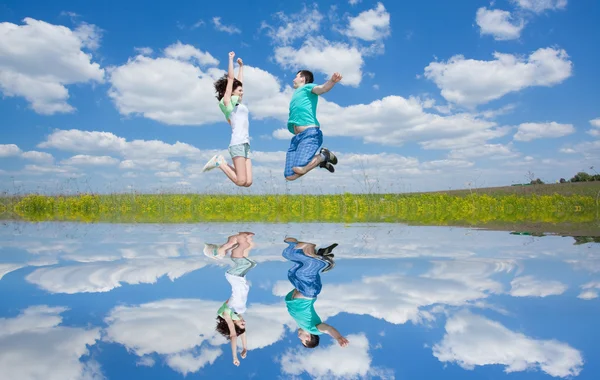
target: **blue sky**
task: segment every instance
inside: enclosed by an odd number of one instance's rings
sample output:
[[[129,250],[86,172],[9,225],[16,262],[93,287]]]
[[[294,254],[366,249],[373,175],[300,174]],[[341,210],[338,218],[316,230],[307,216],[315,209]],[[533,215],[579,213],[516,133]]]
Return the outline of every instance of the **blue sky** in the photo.
[[[572,176],[578,171],[599,167],[600,135],[598,51],[589,47],[600,45],[599,9],[592,0],[524,0],[392,3],[361,0],[294,3],[261,2],[259,6],[239,4],[225,12],[220,3],[166,2],[147,4],[139,1],[119,2],[5,2],[0,4],[0,129],[0,174],[5,192],[35,192],[159,190],[239,192],[219,171],[200,173],[205,162],[217,152],[226,153],[231,132],[216,104],[211,83],[225,71],[228,51],[234,50],[246,62],[245,98],[250,114],[255,185],[243,192],[411,191],[488,186],[527,182],[529,172],[549,183]],[[340,157],[335,175],[317,169],[301,180],[286,184],[282,172],[291,134],[285,130],[292,77],[298,68],[312,69],[319,84],[337,70],[345,79],[321,99],[318,112],[327,146]]]
[[[172,379],[227,376],[250,378],[377,378],[389,379],[421,377],[459,379],[505,378],[526,379],[574,378],[593,379],[598,377],[597,351],[600,279],[599,244],[574,245],[574,238],[553,236],[535,237],[510,235],[505,231],[497,232],[441,227],[412,227],[401,225],[283,224],[133,225],[128,226],[49,223],[37,225],[12,222],[0,231],[0,298],[0,362],[6,377],[24,379],[43,373],[50,379],[108,378],[113,379],[142,378]],[[282,257],[285,235],[323,247],[337,241],[335,269],[322,275],[323,289],[314,306],[322,319],[347,336],[351,344],[342,350],[326,335],[314,351],[303,349],[295,335],[296,327],[282,300],[291,287],[286,275],[291,264]],[[247,276],[250,286],[247,313],[249,354],[238,369],[232,365],[229,345],[213,331],[215,312],[232,291],[224,276],[229,263],[206,258],[201,251],[205,243],[221,244],[238,231],[253,231],[255,246],[249,254],[258,264]]]

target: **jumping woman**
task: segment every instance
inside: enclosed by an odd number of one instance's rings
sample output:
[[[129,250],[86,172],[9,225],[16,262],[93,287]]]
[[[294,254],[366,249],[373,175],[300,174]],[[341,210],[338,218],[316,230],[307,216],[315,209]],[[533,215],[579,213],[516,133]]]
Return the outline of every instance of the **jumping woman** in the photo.
[[[250,156],[249,129],[249,111],[245,104],[242,103],[243,93],[243,62],[241,58],[236,59],[239,65],[238,78],[234,77],[233,61],[235,56],[235,52],[230,52],[229,56],[228,73],[214,83],[220,108],[232,129],[232,134],[229,147],[229,152],[232,158],[233,166],[227,164],[223,156],[219,154],[212,157],[203,168],[203,172],[209,171],[218,167],[223,171],[228,178],[238,186],[243,187],[250,187],[252,184],[252,168]]]

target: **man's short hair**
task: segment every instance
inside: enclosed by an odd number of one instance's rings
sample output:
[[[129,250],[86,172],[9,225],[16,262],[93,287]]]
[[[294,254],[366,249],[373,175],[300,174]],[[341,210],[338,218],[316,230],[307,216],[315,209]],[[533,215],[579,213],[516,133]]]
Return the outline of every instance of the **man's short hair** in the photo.
[[[305,83],[313,83],[314,81],[314,76],[312,72],[307,70],[300,70],[298,73],[305,79]]]
[[[303,345],[308,348],[314,348],[318,346],[320,341],[320,337],[317,335],[311,334],[311,338],[306,343],[302,342]]]

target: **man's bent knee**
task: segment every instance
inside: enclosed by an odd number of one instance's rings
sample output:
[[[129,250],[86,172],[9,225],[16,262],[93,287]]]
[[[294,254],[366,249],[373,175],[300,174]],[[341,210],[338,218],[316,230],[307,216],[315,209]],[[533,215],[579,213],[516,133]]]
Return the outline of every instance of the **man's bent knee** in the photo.
[[[306,169],[303,167],[293,167],[292,169],[296,174],[301,175],[305,174],[306,173]]]

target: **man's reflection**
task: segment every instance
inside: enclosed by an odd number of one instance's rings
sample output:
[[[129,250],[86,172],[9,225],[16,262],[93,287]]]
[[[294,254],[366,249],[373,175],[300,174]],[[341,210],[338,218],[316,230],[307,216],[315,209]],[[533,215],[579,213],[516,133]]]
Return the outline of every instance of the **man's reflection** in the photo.
[[[231,342],[231,346],[234,365],[239,366],[240,363],[237,354],[237,337],[240,336],[242,343],[242,348],[241,357],[245,358],[247,353],[246,328],[246,323],[242,314],[245,313],[249,287],[245,276],[250,270],[256,266],[256,262],[248,257],[250,251],[254,245],[252,238],[254,234],[250,232],[241,232],[236,235],[230,236],[225,244],[219,246],[212,244],[205,244],[204,253],[209,257],[216,259],[223,259],[230,251],[230,257],[234,266],[226,271],[225,276],[231,286],[232,292],[230,298],[217,310],[217,323],[216,330]]]
[[[294,263],[293,267],[288,270],[288,278],[294,287],[285,297],[286,306],[289,313],[298,325],[298,336],[303,345],[309,349],[318,346],[321,334],[326,333],[332,336],[343,347],[348,346],[348,340],[342,336],[334,327],[322,322],[314,308],[314,304],[322,288],[320,273],[331,270],[334,264],[332,250],[337,244],[315,251],[315,244],[303,242],[299,242],[294,238],[289,237],[284,240],[289,245],[283,252],[283,256]]]

